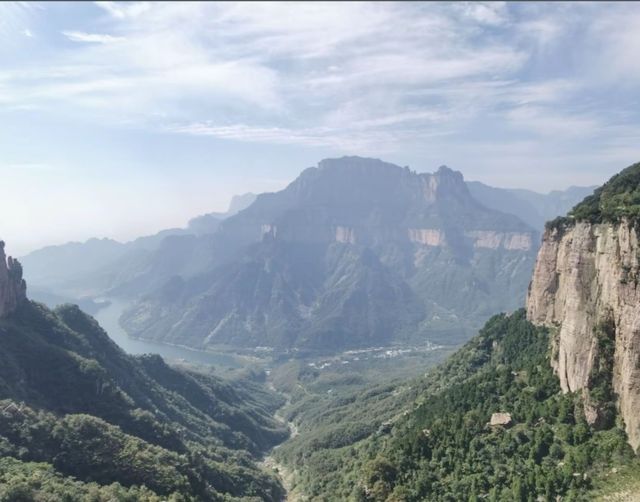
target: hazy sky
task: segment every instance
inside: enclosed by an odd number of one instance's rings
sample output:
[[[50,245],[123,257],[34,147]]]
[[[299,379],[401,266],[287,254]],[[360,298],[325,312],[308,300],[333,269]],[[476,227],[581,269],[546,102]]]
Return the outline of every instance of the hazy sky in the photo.
[[[40,245],[103,235],[123,239],[184,223],[193,215],[225,208],[232,193],[276,190],[324,157],[354,154],[379,157],[421,171],[432,171],[444,163],[466,175],[497,186],[525,187],[541,190],[600,183],[620,169],[640,159],[640,4],[481,3],[221,4],[93,2],[89,3],[0,4],[0,235],[16,255]]]

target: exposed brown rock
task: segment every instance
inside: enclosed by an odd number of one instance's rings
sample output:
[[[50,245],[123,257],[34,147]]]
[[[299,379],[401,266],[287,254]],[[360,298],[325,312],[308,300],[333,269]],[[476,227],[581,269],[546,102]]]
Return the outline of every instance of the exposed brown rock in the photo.
[[[556,327],[552,342],[554,368],[558,374],[563,392],[585,390],[586,416],[594,426],[599,419],[598,409],[590,403],[588,394],[589,380],[599,356],[597,329],[604,322],[610,322],[613,327],[614,358],[611,384],[617,396],[617,405],[625,424],[630,443],[636,451],[640,445],[640,256],[636,229],[628,221],[617,224],[600,224],[578,223],[567,229],[553,229],[546,232],[539,252],[527,301],[527,316],[533,323]]]

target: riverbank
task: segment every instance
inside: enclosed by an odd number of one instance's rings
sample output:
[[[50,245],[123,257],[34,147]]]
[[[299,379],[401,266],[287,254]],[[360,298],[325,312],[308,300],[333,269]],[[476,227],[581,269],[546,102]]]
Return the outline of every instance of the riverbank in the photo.
[[[114,342],[127,353],[133,355],[149,354],[150,353],[157,354],[169,361],[186,361],[191,363],[238,369],[246,365],[230,354],[196,350],[185,346],[163,343],[130,337],[122,327],[119,322],[120,317],[127,306],[126,302],[112,298],[104,298],[108,305],[96,312],[93,316]]]

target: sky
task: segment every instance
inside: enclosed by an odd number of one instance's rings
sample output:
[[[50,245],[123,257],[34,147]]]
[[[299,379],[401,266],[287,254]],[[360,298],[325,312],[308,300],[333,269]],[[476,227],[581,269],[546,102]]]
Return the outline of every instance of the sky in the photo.
[[[0,3],[0,234],[12,254],[20,255],[43,245],[97,237],[127,239],[184,224],[192,216],[226,209],[232,194],[280,190],[301,171],[324,158],[351,155],[378,157],[426,173],[444,164],[491,185],[548,191],[575,185],[598,185],[623,168],[640,160],[640,3],[233,3],[63,2],[59,3]]]

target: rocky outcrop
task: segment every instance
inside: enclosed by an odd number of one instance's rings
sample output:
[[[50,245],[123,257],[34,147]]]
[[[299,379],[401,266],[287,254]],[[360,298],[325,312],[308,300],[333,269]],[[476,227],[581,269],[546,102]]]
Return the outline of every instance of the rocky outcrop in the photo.
[[[335,237],[336,242],[354,244],[356,243],[356,239],[354,229],[349,227],[341,226],[336,226]]]
[[[429,246],[441,247],[446,244],[445,236],[443,231],[438,229],[429,229],[425,228],[419,229],[410,228],[408,231],[408,237],[411,242]]]
[[[510,250],[524,250],[529,251],[532,247],[532,233],[507,233],[504,238],[503,245],[505,249]]]
[[[527,300],[527,316],[534,323],[554,327],[552,346],[553,364],[564,392],[584,390],[586,418],[594,425],[601,419],[601,411],[590,394],[597,378],[600,386],[604,376],[614,393],[616,405],[624,421],[630,444],[637,450],[640,445],[640,257],[637,228],[624,219],[621,223],[592,224],[584,222],[546,230],[537,260]],[[610,368],[603,373],[603,365]]]
[[[0,240],[0,319],[14,311],[17,307],[26,297],[26,284],[22,277],[22,267],[18,261],[10,257],[7,260],[4,249],[5,243]]]
[[[510,413],[505,413],[500,412],[496,413],[493,413],[490,419],[489,425],[493,427],[497,426],[501,426],[506,427],[512,425],[512,417]]]
[[[274,225],[268,224],[264,224],[262,225],[261,226],[261,233],[262,237],[268,236],[272,238],[275,238],[277,234],[277,227]]]
[[[514,251],[528,251],[532,248],[533,232],[509,232],[483,231],[471,231],[464,234],[473,240],[473,244],[475,248],[497,249],[502,248]]]

